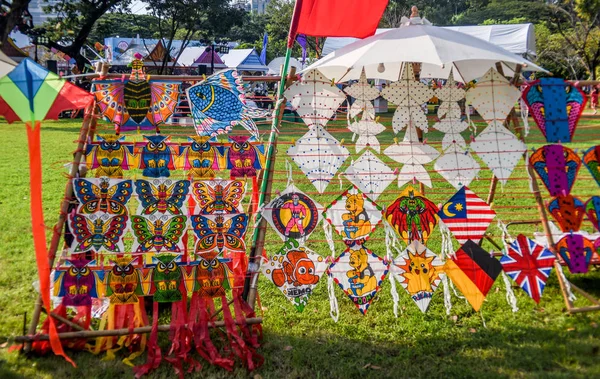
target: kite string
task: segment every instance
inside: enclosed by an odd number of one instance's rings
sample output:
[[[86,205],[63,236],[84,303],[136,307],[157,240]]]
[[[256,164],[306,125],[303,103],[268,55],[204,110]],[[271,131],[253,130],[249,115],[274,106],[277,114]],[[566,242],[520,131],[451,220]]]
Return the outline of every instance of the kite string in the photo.
[[[449,229],[446,224],[440,221],[439,226],[441,237],[441,257],[444,261],[449,257],[454,255],[453,247],[452,242],[452,235]]]
[[[565,290],[570,301],[574,301],[577,299],[572,290],[570,282],[568,280],[565,275],[561,264],[556,264],[558,276],[559,274],[562,280],[565,285]]]
[[[398,242],[395,232],[389,224],[384,218],[383,223],[385,230],[385,239],[387,254],[387,260],[390,265],[390,275],[389,277],[391,286],[390,290],[393,302],[393,311],[396,318],[398,318],[398,309],[399,297],[396,286],[396,281],[394,275],[391,274],[393,262],[392,253],[392,248],[398,250],[397,246]]]
[[[333,277],[330,273],[328,279],[327,285],[330,305],[330,315],[336,324],[339,319],[339,308],[336,296],[335,295],[335,289]],[[323,222],[323,227],[325,236],[330,249],[332,254],[332,259],[335,259],[335,247],[333,239],[331,226],[328,222]]]

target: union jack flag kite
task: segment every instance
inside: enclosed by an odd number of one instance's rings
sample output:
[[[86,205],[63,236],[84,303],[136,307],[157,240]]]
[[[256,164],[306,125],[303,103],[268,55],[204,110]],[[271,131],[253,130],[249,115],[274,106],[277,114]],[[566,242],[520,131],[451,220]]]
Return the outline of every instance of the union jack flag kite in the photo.
[[[454,235],[459,243],[462,245],[469,239],[477,243],[481,240],[491,222],[497,214],[490,208],[488,204],[467,187],[463,185],[440,209],[438,215],[442,221]]]
[[[551,251],[520,234],[515,241],[509,245],[507,254],[502,257],[500,261],[506,274],[510,277],[538,304],[545,287],[547,279],[553,267],[555,260],[555,256]]]

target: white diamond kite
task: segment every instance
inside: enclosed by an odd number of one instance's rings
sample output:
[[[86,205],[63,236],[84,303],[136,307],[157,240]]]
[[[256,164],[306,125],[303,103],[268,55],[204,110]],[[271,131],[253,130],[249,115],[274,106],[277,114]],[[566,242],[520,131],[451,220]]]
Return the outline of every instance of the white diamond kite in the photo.
[[[395,177],[393,170],[370,151],[368,149],[360,158],[352,163],[345,172],[346,178],[371,199],[376,200],[391,183]]]
[[[494,119],[504,121],[517,101],[521,97],[521,92],[499,73],[495,69],[491,68],[477,83],[475,88],[469,90],[466,95],[466,102],[474,107],[484,120],[489,121]]]
[[[462,112],[458,102],[465,98],[465,91],[457,87],[451,71],[448,81],[442,88],[435,91],[436,97],[443,102],[438,108],[437,115],[439,121],[432,125],[433,128],[445,133],[442,142],[442,150],[445,150],[454,145],[464,149],[467,147],[464,138],[459,134],[468,128],[468,124],[461,120]]]
[[[442,156],[437,159],[434,165],[434,169],[453,186],[457,189],[463,186],[468,186],[477,175],[480,170],[480,166],[471,155],[469,152],[455,145],[448,148]]]
[[[339,107],[346,99],[346,95],[339,88],[335,86],[317,70],[313,70],[308,72],[303,76],[302,80],[291,85],[285,92],[285,96],[292,104],[293,109],[298,113],[305,123],[310,128],[316,125],[325,126],[335,113]]]
[[[378,88],[368,83],[364,69],[363,70],[359,80],[345,89],[344,92],[354,98],[355,100],[349,108],[349,117],[353,118],[363,112],[363,119],[365,114],[370,115],[373,119],[375,116],[375,111],[372,101],[379,97],[380,93]]]
[[[393,130],[397,133],[403,129],[406,125],[412,125],[426,131],[428,130],[427,118],[420,106],[430,100],[435,95],[429,87],[422,83],[415,80],[412,63],[405,63],[399,80],[390,84],[381,93],[383,97],[392,103],[398,105],[392,121]]]
[[[489,121],[488,127],[476,137],[475,141],[471,143],[470,147],[487,165],[498,179],[502,185],[505,185],[514,168],[522,157],[528,147],[521,141],[498,120]]]
[[[299,167],[313,184],[319,193],[323,193],[330,181],[344,163],[350,154],[347,148],[341,145],[333,136],[320,126],[316,125],[290,147],[286,152]]]
[[[440,258],[419,241],[415,240],[394,260],[390,268],[393,278],[399,282],[402,287],[406,290],[422,312],[426,313],[433,295],[440,283],[444,264]]]

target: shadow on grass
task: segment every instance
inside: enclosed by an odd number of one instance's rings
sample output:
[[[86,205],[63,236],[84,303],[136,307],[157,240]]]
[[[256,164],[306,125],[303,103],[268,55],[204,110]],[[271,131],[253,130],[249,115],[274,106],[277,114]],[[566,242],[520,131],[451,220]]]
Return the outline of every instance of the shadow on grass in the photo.
[[[238,366],[232,374],[206,364],[202,371],[188,377],[253,377],[257,374],[264,378],[322,378],[405,377],[513,377],[518,376],[551,377],[594,377],[599,374],[597,364],[592,363],[599,359],[600,342],[588,333],[577,335],[567,332],[563,336],[551,330],[539,328],[501,329],[481,329],[473,333],[457,326],[458,333],[452,337],[439,337],[434,330],[418,335],[399,335],[395,343],[384,343],[374,340],[367,342],[316,331],[307,331],[307,336],[292,336],[273,334],[266,331],[263,346],[260,351],[265,357],[265,365],[251,374]],[[63,360],[55,357],[38,357],[27,360],[23,357],[6,357],[0,366],[0,378],[11,378],[41,376],[68,378],[98,378],[133,377],[133,370],[118,361],[105,361],[88,353],[70,351],[70,356],[78,363],[76,370]],[[176,376],[171,367],[164,362],[150,377],[155,378],[168,378]],[[33,368],[33,371],[22,371],[24,367]],[[144,362],[144,358],[137,360],[137,364]]]

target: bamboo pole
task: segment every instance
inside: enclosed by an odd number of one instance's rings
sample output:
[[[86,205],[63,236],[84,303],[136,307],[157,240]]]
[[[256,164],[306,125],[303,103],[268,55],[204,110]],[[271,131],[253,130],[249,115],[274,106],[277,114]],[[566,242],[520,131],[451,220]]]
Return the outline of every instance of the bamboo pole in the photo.
[[[102,337],[121,336],[125,335],[149,333],[152,331],[152,326],[145,326],[132,329],[127,328],[108,330],[93,330],[59,333],[58,335],[61,340],[72,339],[88,339]],[[17,336],[14,338],[14,342],[28,342],[30,343],[34,341],[48,340],[50,335],[44,334],[40,335],[33,335]],[[253,324],[258,324],[262,322],[262,317],[246,318],[244,322],[234,322],[238,325]],[[225,326],[225,322],[220,320],[210,323],[208,327],[217,328]],[[170,332],[171,326],[169,325],[158,325],[158,332]]]
[[[61,204],[61,208],[58,220],[53,229],[53,233],[48,252],[49,266],[53,267],[59,242],[61,237],[63,228],[66,221],[69,206],[73,193],[73,187],[72,180],[68,180],[65,189],[64,197]],[[78,172],[81,160],[84,155],[84,150],[90,130],[94,130],[96,122],[95,113],[95,101],[85,110],[85,117],[80,131],[77,149],[74,155],[73,162],[70,172],[70,178],[75,177]],[[37,299],[35,304],[31,322],[28,332],[29,335],[34,335],[36,332],[42,307],[42,299],[40,294]],[[31,343],[25,343],[23,351],[28,354],[31,349]]]
[[[85,331],[86,329],[79,325],[57,314],[53,312],[50,312],[50,316],[59,321],[71,327],[76,330],[81,331]],[[48,314],[48,311],[43,307],[42,306],[41,310],[43,313]]]

